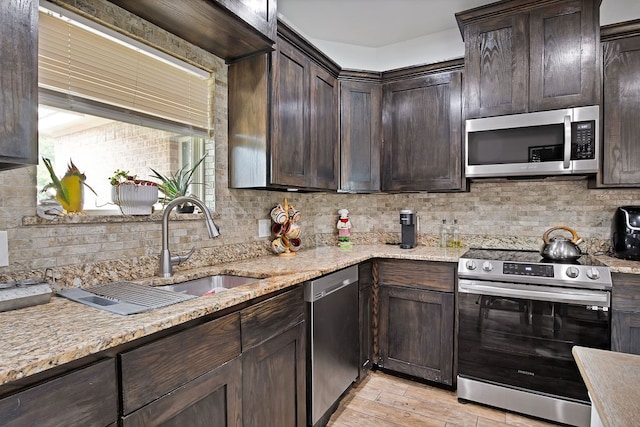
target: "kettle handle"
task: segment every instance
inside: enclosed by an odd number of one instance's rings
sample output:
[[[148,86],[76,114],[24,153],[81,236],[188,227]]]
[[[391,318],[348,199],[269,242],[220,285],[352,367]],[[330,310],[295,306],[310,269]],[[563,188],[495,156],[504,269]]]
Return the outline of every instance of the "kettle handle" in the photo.
[[[579,244],[582,240],[574,229],[567,226],[557,226],[549,229],[544,233],[543,238],[545,244],[549,244],[550,243],[549,238],[550,233],[557,230],[564,230],[569,231],[572,235],[572,243],[577,244]]]

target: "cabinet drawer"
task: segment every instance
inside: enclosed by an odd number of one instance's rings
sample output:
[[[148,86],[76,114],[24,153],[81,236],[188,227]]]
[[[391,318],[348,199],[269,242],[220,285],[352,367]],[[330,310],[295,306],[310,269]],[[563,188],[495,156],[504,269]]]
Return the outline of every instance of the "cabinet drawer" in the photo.
[[[238,312],[229,315],[158,340],[120,355],[122,377],[123,413],[127,414],[138,408],[234,358],[240,354],[240,321]]]
[[[283,332],[304,320],[304,298],[302,285],[292,290],[245,309],[241,311],[242,345],[243,352]]]
[[[114,359],[109,359],[94,364],[10,396],[0,399],[0,426],[30,426],[51,427],[76,425],[81,426],[104,426],[117,421],[117,399],[116,368]]]
[[[404,260],[379,260],[379,283],[386,285],[402,286],[428,289],[445,292],[453,292],[455,283],[455,273],[456,265],[452,263],[420,261]]]

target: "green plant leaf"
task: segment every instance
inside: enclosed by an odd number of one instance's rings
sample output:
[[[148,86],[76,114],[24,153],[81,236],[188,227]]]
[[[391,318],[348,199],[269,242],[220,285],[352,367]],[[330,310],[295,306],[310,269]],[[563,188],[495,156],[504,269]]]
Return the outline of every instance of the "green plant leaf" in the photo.
[[[153,174],[152,176],[160,181],[158,185],[158,188],[164,196],[160,199],[164,205],[165,204],[178,197],[186,195],[191,184],[202,184],[200,183],[192,183],[193,174],[206,157],[206,152],[203,157],[199,159],[193,167],[189,168],[185,166],[181,168],[176,172],[165,175],[161,174],[157,170],[150,168]]]
[[[42,157],[42,160],[48,171],[50,175],[52,182],[44,187],[42,191],[45,191],[50,188],[55,188],[57,196],[59,196],[65,203],[69,204],[69,198],[68,193],[64,187],[61,182],[55,174],[50,159]]]

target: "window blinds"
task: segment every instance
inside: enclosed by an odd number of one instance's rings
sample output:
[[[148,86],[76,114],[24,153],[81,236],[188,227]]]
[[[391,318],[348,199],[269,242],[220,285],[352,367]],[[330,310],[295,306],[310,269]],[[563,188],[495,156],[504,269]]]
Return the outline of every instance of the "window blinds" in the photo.
[[[74,109],[74,99],[79,98],[76,107],[86,113],[92,113],[84,108],[92,103],[85,100],[111,105],[125,111],[130,110],[169,121],[187,125],[195,130],[209,132],[212,128],[213,77],[208,73],[206,78],[183,70],[146,54],[47,13],[41,11],[39,26],[39,87],[51,92],[61,94],[70,104],[70,109]]]

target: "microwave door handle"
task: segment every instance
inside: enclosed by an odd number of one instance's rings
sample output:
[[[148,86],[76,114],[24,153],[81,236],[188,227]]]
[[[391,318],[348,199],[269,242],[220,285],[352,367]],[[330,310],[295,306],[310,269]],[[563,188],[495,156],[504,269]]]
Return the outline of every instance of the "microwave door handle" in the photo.
[[[571,115],[564,115],[564,154],[563,165],[564,169],[569,169],[570,165],[572,135],[571,134]]]

